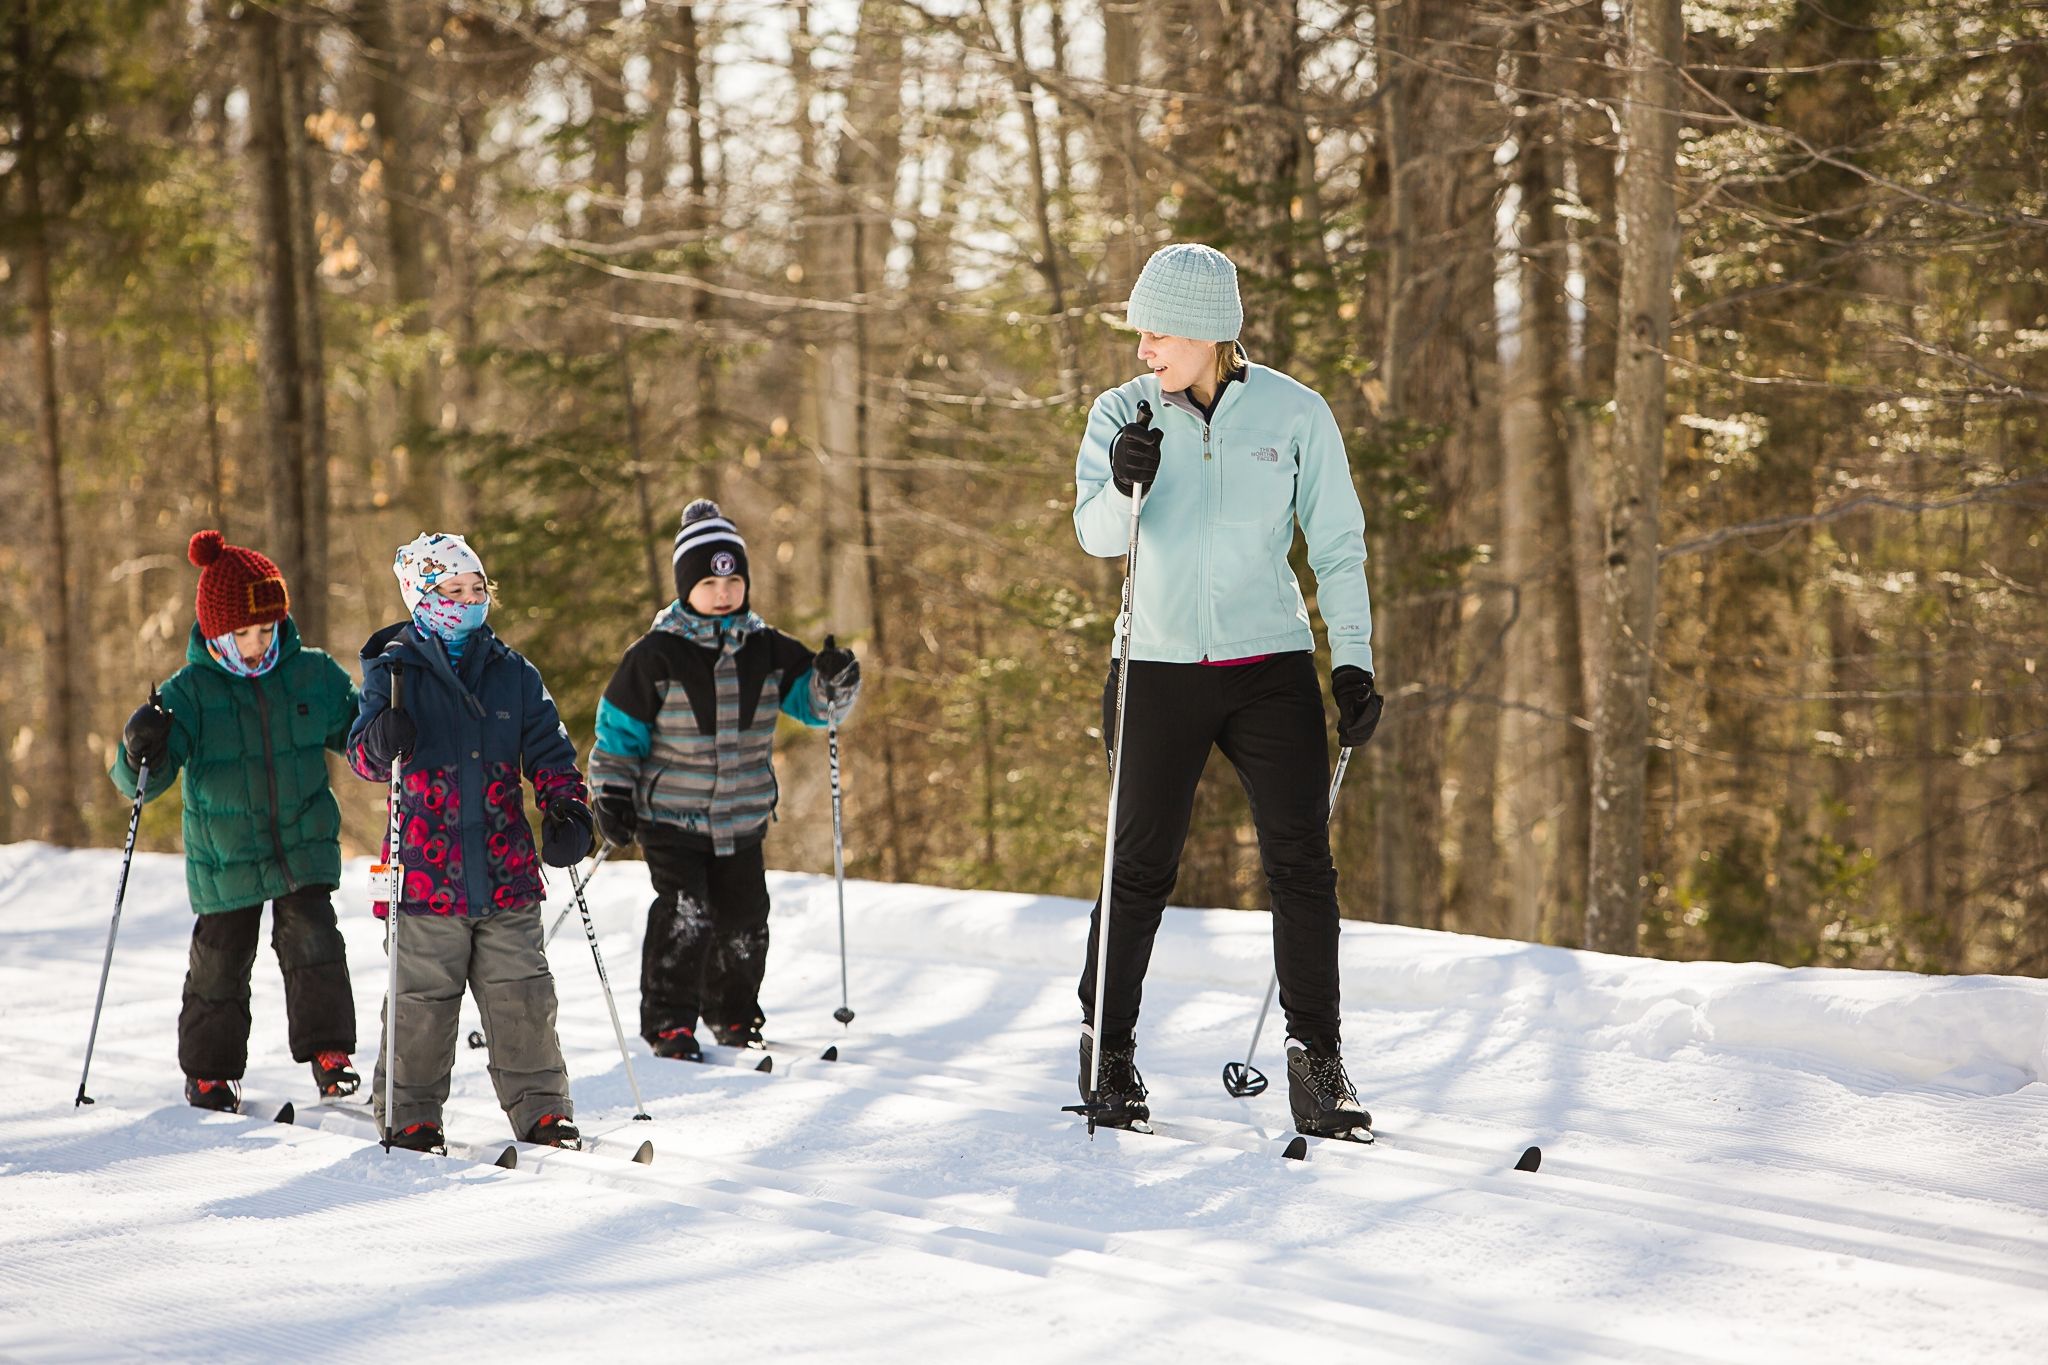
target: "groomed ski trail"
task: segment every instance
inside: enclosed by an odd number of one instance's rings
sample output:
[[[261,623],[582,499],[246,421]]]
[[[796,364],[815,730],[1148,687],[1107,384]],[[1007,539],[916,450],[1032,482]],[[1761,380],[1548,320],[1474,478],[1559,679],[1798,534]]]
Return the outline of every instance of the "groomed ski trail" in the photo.
[[[1087,907],[1048,899],[850,883],[855,1028],[833,1024],[839,978],[830,880],[780,874],[766,1003],[775,1072],[634,1058],[654,1122],[637,1124],[585,943],[565,937],[551,950],[584,1153],[520,1146],[517,1171],[381,1150],[365,1111],[328,1125],[305,1068],[287,1058],[274,958],[257,960],[246,1117],[203,1114],[177,1105],[174,1030],[189,924],[177,859],[138,857],[94,1066],[95,1108],[70,1108],[117,855],[0,846],[0,1357],[44,1360],[206,1355],[218,1359],[438,1357],[489,1346],[504,1359],[643,1353],[649,1340],[690,1340],[692,1353],[863,1362],[947,1352],[985,1360],[1100,1360],[1106,1332],[1182,1358],[1249,1361],[1369,1353],[1376,1359],[1713,1362],[1787,1359],[2032,1361],[2048,1322],[2048,989],[2036,982],[1653,963],[1346,925],[1347,1061],[1380,1129],[1377,1146],[1314,1143],[1308,1162],[1283,1161],[1285,1086],[1247,1102],[1223,1095],[1217,1072],[1240,1052],[1270,961],[1264,916],[1173,913],[1148,980],[1139,1052],[1161,1134],[1085,1133],[1059,1106],[1074,1100],[1074,977]],[[648,889],[640,865],[620,862],[591,885],[591,905],[627,1018]],[[446,1130],[458,1149],[494,1153],[512,1139],[477,1052],[459,1046]],[[382,979],[381,936],[344,887],[342,908],[369,1075]],[[1511,1169],[1529,1143],[1545,1150],[1539,1173]],[[657,1145],[652,1167],[625,1159],[640,1139]],[[289,1098],[299,1127],[267,1121]]]

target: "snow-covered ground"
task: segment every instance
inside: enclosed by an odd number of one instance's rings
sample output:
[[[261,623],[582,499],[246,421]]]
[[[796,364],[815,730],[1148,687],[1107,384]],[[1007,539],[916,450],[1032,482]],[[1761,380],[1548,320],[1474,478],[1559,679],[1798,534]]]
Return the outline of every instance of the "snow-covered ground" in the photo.
[[[1343,941],[1348,1064],[1381,1132],[1375,1148],[1319,1144],[1305,1164],[1276,1159],[1287,1118],[1275,1029],[1260,1051],[1275,1088],[1251,1102],[1225,1096],[1218,1071],[1247,1038],[1271,960],[1263,915],[1173,912],[1148,980],[1140,1059],[1167,1136],[1086,1135],[1071,1117],[1083,906],[1070,901],[861,883],[848,887],[856,1022],[841,1030],[830,879],[779,875],[767,1004],[778,1074],[658,1061],[632,1043],[654,1123],[629,1123],[630,1097],[585,942],[573,918],[552,949],[579,1118],[587,1133],[655,1141],[651,1167],[603,1152],[524,1154],[518,1171],[380,1150],[361,1120],[322,1114],[285,1046],[279,977],[266,943],[257,965],[248,1109],[298,1101],[300,1127],[183,1108],[173,1038],[190,920],[176,858],[136,859],[86,1109],[72,1108],[119,857],[18,844],[0,848],[0,1358],[34,1360],[313,1358],[770,1361],[1039,1360],[2042,1361],[2048,1327],[2048,983],[1640,961],[1350,923]],[[640,864],[618,864],[594,879],[592,904],[629,1031],[648,887]],[[367,1074],[384,972],[360,864],[342,894]],[[462,1050],[448,1116],[451,1139],[505,1140],[480,1053]],[[1532,1142],[1545,1152],[1539,1173],[1511,1169]]]

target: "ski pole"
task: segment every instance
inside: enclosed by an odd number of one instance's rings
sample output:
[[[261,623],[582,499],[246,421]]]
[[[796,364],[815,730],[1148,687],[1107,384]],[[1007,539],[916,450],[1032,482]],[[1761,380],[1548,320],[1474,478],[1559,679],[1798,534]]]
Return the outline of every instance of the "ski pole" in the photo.
[[[1133,484],[1125,571],[1118,622],[1118,686],[1110,756],[1111,779],[1096,942],[1096,984],[1091,1028],[1090,1071],[1087,1103],[1062,1108],[1085,1117],[1091,1138],[1104,1109],[1100,1102],[1101,1032],[1105,1004],[1116,829],[1122,765],[1135,577],[1139,542],[1139,517],[1145,491],[1144,484]],[[1149,425],[1152,414],[1149,402],[1139,401],[1139,419]]]
[[[146,760],[138,765],[137,790],[125,839],[124,854],[103,962],[103,966],[78,1090],[73,1107],[95,1103],[85,1092],[106,990],[121,912],[138,832],[139,819],[148,791],[149,767]],[[160,694],[152,688],[151,701],[160,703]]]
[[[1248,1098],[1263,1093],[1268,1087],[1268,1078],[1251,1064],[1263,1026],[1277,989],[1277,965],[1272,976],[1243,1062],[1227,1062],[1223,1069],[1223,1083],[1227,1093],[1236,1098]],[[1349,746],[1341,748],[1329,790],[1327,821],[1333,817],[1335,800],[1353,751]]]
[[[392,1149],[395,1130],[395,1052],[398,970],[398,928],[403,890],[403,869],[401,850],[402,755],[393,754],[388,801],[387,860],[383,870],[386,875],[387,933],[387,998],[382,1060],[385,1072],[385,1093],[383,1145],[387,1153]],[[402,669],[394,660],[390,665],[389,710],[396,711],[402,708]]]
[[[826,689],[828,716],[828,749],[833,821],[835,883],[837,895],[840,961],[842,982],[842,1006],[833,1012],[835,1020],[849,1027],[856,1014],[850,1008],[848,977],[844,885],[842,792],[838,742],[838,717],[836,689],[828,685]],[[828,635],[824,642],[825,650],[836,648],[835,637]]]
[[[584,897],[584,880],[573,866],[569,871],[576,906],[580,914],[605,999],[627,1078],[634,1097],[636,1110],[632,1117],[636,1120],[651,1120],[637,1083],[605,967],[602,960],[593,920]]]
[[[614,846],[607,841],[601,847],[583,880],[585,887],[609,857]],[[543,951],[548,947],[568,916],[572,907],[564,906],[544,935]],[[572,868],[572,879],[575,874]]]

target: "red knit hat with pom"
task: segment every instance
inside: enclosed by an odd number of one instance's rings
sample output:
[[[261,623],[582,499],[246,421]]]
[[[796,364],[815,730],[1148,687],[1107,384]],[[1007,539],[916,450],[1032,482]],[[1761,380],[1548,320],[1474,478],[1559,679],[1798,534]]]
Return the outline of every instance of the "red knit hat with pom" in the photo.
[[[213,639],[239,629],[282,621],[291,610],[287,585],[276,564],[256,550],[228,545],[220,531],[209,529],[194,534],[187,549],[190,561],[201,569],[196,596],[197,615],[202,636]]]

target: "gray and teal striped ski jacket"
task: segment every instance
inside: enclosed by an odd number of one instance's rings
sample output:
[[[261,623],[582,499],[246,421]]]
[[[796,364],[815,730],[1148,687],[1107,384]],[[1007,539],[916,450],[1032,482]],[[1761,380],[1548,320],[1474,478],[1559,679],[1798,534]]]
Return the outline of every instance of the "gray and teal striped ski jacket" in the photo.
[[[656,822],[705,839],[716,856],[724,856],[760,841],[775,809],[778,793],[771,755],[778,714],[786,714],[808,726],[821,727],[851,711],[858,685],[829,700],[812,667],[813,651],[771,627],[751,610],[720,618],[699,617],[676,602],[657,616],[651,629],[629,648],[600,700],[590,770],[591,785],[599,791],[630,791],[641,822]]]

